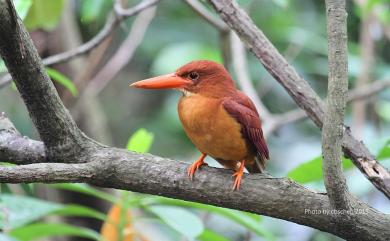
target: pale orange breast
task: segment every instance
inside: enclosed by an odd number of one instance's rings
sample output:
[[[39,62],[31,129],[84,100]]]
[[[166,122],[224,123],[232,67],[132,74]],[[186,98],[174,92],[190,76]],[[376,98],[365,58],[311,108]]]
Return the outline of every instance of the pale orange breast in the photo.
[[[216,159],[219,159],[235,161],[240,161],[244,159],[248,156],[248,150],[247,145],[241,134],[241,126],[235,119],[228,114],[221,104],[221,100],[202,96],[197,94],[193,94],[189,96],[184,96],[180,99],[178,107],[179,116],[186,133],[191,140],[200,151]]]

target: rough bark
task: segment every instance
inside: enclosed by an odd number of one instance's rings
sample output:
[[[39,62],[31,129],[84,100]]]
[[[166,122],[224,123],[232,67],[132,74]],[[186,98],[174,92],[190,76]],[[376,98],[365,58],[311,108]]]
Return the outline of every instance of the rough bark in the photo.
[[[327,101],[323,126],[322,131],[322,149],[323,161],[324,179],[325,185],[332,207],[344,210],[350,210],[349,194],[342,168],[342,151],[341,147],[344,130],[344,118],[348,87],[348,60],[347,37],[347,14],[345,9],[346,5],[345,0],[326,0],[327,25],[328,31],[328,56],[329,68]]]
[[[127,190],[198,202],[265,215],[286,220],[311,227],[334,234],[348,240],[387,240],[390,235],[390,216],[380,213],[353,197],[353,209],[350,214],[332,208],[326,194],[314,192],[286,178],[276,178],[265,174],[255,175],[249,175],[245,174],[240,191],[232,191],[227,180],[231,180],[231,170],[213,168],[205,166],[198,171],[194,181],[190,181],[186,173],[188,164],[147,154],[137,154],[114,148],[102,148],[96,152],[85,153],[81,160],[90,159],[88,163],[71,164],[57,163],[41,163],[11,167],[0,167],[0,183],[41,183],[84,182],[103,187]],[[352,213],[355,217],[354,226],[349,229],[342,228]],[[336,216],[338,221],[334,221]]]
[[[44,146],[42,142],[29,139],[21,136],[13,125],[6,117],[4,113],[0,114],[0,161],[8,161],[12,163],[18,164],[27,164],[43,162],[47,161],[46,156],[44,152]]]

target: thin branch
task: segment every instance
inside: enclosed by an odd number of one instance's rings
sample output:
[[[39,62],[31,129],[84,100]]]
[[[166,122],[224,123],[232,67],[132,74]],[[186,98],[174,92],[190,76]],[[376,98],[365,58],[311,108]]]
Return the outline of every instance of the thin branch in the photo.
[[[228,26],[222,21],[217,17],[212,14],[204,5],[197,0],[185,0],[186,3],[200,16],[208,22],[213,26],[220,32],[229,32],[230,30]]]
[[[128,9],[124,9],[115,5],[115,12],[110,14],[104,26],[100,32],[95,36],[87,42],[74,49],[58,54],[48,57],[42,60],[43,64],[47,66],[64,62],[68,61],[83,54],[85,54],[89,52],[96,47],[108,37],[118,25],[122,21],[127,18],[133,16],[146,9],[158,3],[161,0],[145,0],[140,3],[132,8]],[[12,80],[11,75],[7,74],[0,79],[0,88],[1,88],[9,84]]]
[[[390,87],[390,79],[385,79],[387,80],[377,80],[370,84],[356,88],[350,91],[348,95],[348,102],[368,98],[373,96],[386,89]]]
[[[326,0],[327,25],[328,31],[328,59],[329,63],[328,94],[324,122],[322,130],[322,141],[323,169],[325,186],[332,206],[337,209],[346,210],[350,209],[349,193],[342,167],[342,148],[341,148],[344,130],[344,119],[348,87],[348,69],[347,30],[347,23],[346,0]]]
[[[132,58],[137,48],[141,44],[145,34],[148,27],[155,15],[156,7],[152,7],[145,10],[138,15],[135,19],[133,23],[130,31],[127,37],[113,55],[108,61],[101,69],[89,82],[85,89],[81,94],[79,98],[73,108],[72,114],[76,117],[80,115],[84,108],[80,108],[84,105],[90,103],[90,100],[95,98],[107,85],[128,63]]]
[[[161,1],[162,0],[145,0],[140,3],[134,7],[128,9],[124,9],[120,3],[120,1],[116,0],[114,5],[114,9],[116,14],[118,17],[123,19],[124,18],[130,17],[146,9],[151,7]]]
[[[351,102],[362,99],[369,98],[390,87],[390,78],[385,80],[377,80],[369,84],[350,90],[348,94],[347,102]],[[304,110],[298,108],[298,109],[291,110],[284,113],[278,114],[273,114],[272,116],[274,121],[273,122],[268,129],[265,129],[265,136],[267,136],[271,133],[278,129],[282,126],[301,120],[308,117]]]
[[[136,50],[141,43],[148,27],[155,15],[156,7],[152,7],[140,13],[135,19],[127,38],[123,42],[120,46],[115,53],[99,72],[89,81],[89,85],[87,86],[85,91],[88,96],[95,96],[103,90],[108,83],[123,69],[132,58]],[[83,98],[80,98],[82,102]]]
[[[231,30],[230,29],[224,22],[217,17],[212,14],[200,1],[196,0],[185,0],[186,2],[197,14],[211,25],[216,28],[216,29],[219,33],[219,43],[221,51],[223,62],[224,65],[226,69],[229,69],[231,62],[232,57],[231,59],[230,34]]]
[[[309,85],[284,58],[266,37],[261,30],[257,28],[245,11],[240,8],[235,1],[227,0],[208,0],[220,15],[223,20],[231,27],[248,46],[251,51],[260,61],[269,73],[281,84],[294,100],[299,107],[304,110],[307,114],[319,128],[322,128],[324,113],[323,103],[320,98]],[[356,140],[350,132],[346,132],[344,137],[343,146],[343,150],[345,155],[350,158],[359,169],[373,184],[373,185],[390,199],[390,173],[379,163],[375,160],[363,143]],[[373,162],[379,169],[367,171],[370,162]],[[374,176],[370,176],[377,171],[380,171]],[[360,159],[356,154],[359,153]]]
[[[254,103],[264,123],[270,122],[272,117],[267,108],[265,107],[257,93],[251,81],[248,71],[245,47],[239,38],[235,33],[231,33],[231,49],[233,68],[236,74],[237,80],[240,84],[241,88],[251,99]]]

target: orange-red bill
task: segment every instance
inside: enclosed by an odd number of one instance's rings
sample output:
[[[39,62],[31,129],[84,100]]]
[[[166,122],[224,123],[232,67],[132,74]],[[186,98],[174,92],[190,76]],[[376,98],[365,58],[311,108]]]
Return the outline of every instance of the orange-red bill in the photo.
[[[166,74],[168,75],[164,75],[151,78],[143,80],[130,84],[130,87],[149,89],[175,89],[182,88],[192,83],[191,81],[173,74]]]

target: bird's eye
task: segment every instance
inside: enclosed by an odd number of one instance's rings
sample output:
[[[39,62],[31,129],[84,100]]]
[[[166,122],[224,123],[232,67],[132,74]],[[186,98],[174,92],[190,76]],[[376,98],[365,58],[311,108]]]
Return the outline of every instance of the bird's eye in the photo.
[[[190,72],[188,75],[188,77],[190,80],[195,81],[199,78],[199,74],[196,72]]]

